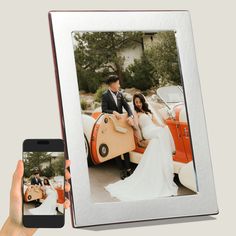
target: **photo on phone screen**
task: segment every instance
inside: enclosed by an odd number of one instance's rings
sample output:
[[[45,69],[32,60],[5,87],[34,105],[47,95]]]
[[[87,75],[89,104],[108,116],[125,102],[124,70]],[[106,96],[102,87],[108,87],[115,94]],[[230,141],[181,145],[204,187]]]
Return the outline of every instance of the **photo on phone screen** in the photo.
[[[64,213],[64,167],[64,152],[45,152],[39,151],[31,152],[23,152],[24,171],[23,182],[23,215],[63,215]]]

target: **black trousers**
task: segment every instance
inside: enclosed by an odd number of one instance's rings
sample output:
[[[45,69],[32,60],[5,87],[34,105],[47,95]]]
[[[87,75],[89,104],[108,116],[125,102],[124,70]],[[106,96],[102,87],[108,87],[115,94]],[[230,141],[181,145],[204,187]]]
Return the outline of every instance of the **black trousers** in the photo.
[[[38,199],[34,200],[34,204],[36,208],[37,207],[40,205],[40,201],[41,200]]]
[[[117,165],[120,170],[126,169],[130,169],[130,158],[129,153],[125,153],[123,154],[124,158],[124,165],[123,163],[123,159],[122,161],[121,156],[119,156],[115,157],[115,160]]]

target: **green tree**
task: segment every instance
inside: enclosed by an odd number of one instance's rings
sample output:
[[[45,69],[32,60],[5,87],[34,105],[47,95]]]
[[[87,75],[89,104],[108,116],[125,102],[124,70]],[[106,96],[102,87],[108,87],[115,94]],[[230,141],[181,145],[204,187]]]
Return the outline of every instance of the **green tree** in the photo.
[[[166,31],[164,32],[158,32],[157,35],[158,40],[154,45],[150,47],[145,50],[145,54],[149,60],[149,61],[155,69],[155,76],[154,76],[156,84],[161,83],[159,84],[164,85],[168,83],[177,84],[181,84],[181,77],[178,52],[175,36],[175,31]]]
[[[102,98],[102,94],[107,90],[107,86],[105,85],[101,85],[97,90],[95,94],[95,101],[97,102],[101,102]]]
[[[135,59],[133,64],[130,65],[126,70],[126,74],[125,87],[133,87],[142,90],[146,90],[153,86],[154,84],[154,77],[155,69],[151,63],[150,64],[149,60],[144,53],[140,59]]]
[[[49,166],[48,166],[42,170],[41,173],[42,176],[47,176],[45,177],[49,178],[55,175],[55,172],[53,168]]]
[[[80,88],[88,92],[95,92],[101,82],[104,82],[104,78],[111,73],[116,74],[119,76],[121,84],[123,84],[123,77],[124,73],[123,68],[124,58],[120,55],[120,51],[128,47],[133,47],[138,44],[143,45],[142,37],[143,33],[139,32],[87,32],[85,33],[74,33],[75,46],[74,50],[77,73],[79,80],[79,84]],[[89,87],[92,85],[92,88]]]
[[[41,166],[39,165],[43,162],[45,162],[49,161],[51,167],[51,153],[45,152],[25,152],[24,155],[24,175],[25,177],[29,177],[33,174],[35,170],[41,171]]]
[[[63,177],[64,173],[64,156],[58,156],[56,161],[52,164],[52,168],[53,168],[55,176],[56,175],[62,175]]]

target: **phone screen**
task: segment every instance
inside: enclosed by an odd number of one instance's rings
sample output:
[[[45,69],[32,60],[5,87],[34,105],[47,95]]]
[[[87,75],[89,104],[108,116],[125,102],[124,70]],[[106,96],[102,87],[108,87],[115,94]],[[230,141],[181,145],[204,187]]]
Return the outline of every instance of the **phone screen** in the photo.
[[[33,221],[38,218],[41,222],[42,227],[47,225],[48,217],[59,216],[64,216],[64,202],[65,198],[64,193],[64,184],[65,162],[64,151],[56,148],[55,142],[47,140],[47,146],[44,141],[40,146],[40,142],[35,140],[35,144],[28,147],[23,148],[23,155],[24,171],[22,187],[23,195],[23,216],[25,220],[31,222],[30,225],[31,226],[37,227],[37,221]],[[54,143],[53,147],[49,143]],[[45,216],[46,218],[41,217]],[[55,222],[55,218],[53,218]],[[54,227],[56,227],[55,223]]]

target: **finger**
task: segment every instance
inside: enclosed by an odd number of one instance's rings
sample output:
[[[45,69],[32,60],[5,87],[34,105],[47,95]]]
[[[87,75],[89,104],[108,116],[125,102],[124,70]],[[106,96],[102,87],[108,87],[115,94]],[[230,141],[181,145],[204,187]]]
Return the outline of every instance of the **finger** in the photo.
[[[21,185],[24,169],[22,160],[19,160],[16,167],[15,171],[13,175],[12,181],[11,192],[21,192]]]
[[[65,167],[66,169],[70,166],[71,162],[70,160],[66,160],[66,164]]]
[[[69,192],[71,187],[69,183],[66,181],[65,184],[65,192]]]
[[[66,168],[65,175],[66,180],[69,180],[71,177],[70,173]]]
[[[70,207],[70,203],[69,199],[66,198],[65,202],[64,203],[64,208],[66,209]]]
[[[22,160],[19,160],[18,162],[12,178],[12,182],[10,194],[10,213],[9,211],[10,217],[11,219],[18,224],[22,223],[21,222],[22,208],[22,192],[21,188],[22,180],[24,169]]]

